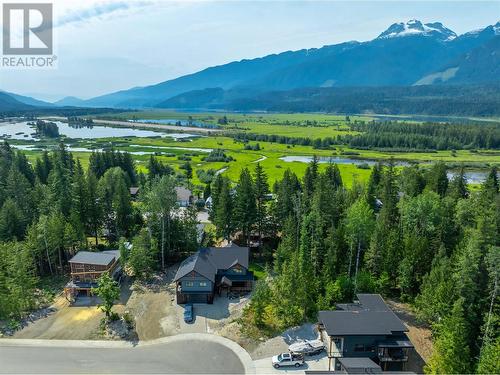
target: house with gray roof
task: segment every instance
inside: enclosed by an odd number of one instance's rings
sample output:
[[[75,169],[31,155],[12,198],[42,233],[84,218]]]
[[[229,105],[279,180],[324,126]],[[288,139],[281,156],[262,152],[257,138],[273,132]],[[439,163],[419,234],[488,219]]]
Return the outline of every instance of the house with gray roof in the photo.
[[[226,247],[214,247],[202,248],[182,262],[177,271],[175,277],[177,302],[180,304],[187,303],[213,303],[213,299],[216,294],[220,295],[225,291],[226,293],[235,292],[250,292],[253,286],[254,276],[252,272],[248,270],[249,264],[249,248],[231,244]]]
[[[321,333],[321,337],[327,347],[328,355],[332,358],[370,358],[385,371],[403,371],[408,360],[408,355],[413,346],[405,333],[409,330],[387,305],[379,294],[357,294],[357,302],[346,304],[337,304],[337,309],[332,311],[319,311],[319,329]],[[340,368],[342,363],[336,360],[336,368]]]

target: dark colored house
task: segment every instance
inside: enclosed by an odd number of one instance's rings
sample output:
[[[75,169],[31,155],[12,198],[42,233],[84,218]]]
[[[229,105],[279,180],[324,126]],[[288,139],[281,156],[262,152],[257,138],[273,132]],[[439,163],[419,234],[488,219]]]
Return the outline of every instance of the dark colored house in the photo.
[[[220,248],[213,247],[200,249],[194,254],[182,262],[178,269],[174,279],[176,286],[177,303],[181,304],[190,302],[193,303],[213,303],[215,294],[221,295],[223,291],[230,292],[250,292],[253,286],[254,276],[252,272],[248,270],[249,260],[249,249],[246,247],[241,247],[234,245],[229,246]]]
[[[360,358],[356,357],[352,358],[342,357],[338,357],[336,360],[338,365],[336,370],[306,370],[305,375],[334,375],[341,374],[345,375],[358,374],[374,374],[397,375],[415,375],[415,372],[391,371],[383,371],[381,367],[369,358]]]
[[[350,304],[338,304],[335,311],[319,311],[319,327],[322,339],[325,343],[330,358],[370,358],[385,371],[404,371],[409,352],[413,346],[406,334],[408,330],[401,320],[390,309],[379,294],[357,294],[358,301]],[[340,370],[341,362],[335,360],[335,369]]]
[[[108,251],[96,252],[82,251],[78,252],[69,262],[71,269],[71,279],[65,287],[64,291],[67,298],[75,297],[81,293],[89,294],[92,288],[97,287],[97,280],[101,277],[103,273],[108,272],[113,278],[117,279],[121,273],[121,267],[119,262],[120,252],[117,250],[112,250]]]
[[[381,374],[382,372],[381,367],[369,358],[348,358],[340,357],[336,359],[340,368],[338,371],[344,374]]]

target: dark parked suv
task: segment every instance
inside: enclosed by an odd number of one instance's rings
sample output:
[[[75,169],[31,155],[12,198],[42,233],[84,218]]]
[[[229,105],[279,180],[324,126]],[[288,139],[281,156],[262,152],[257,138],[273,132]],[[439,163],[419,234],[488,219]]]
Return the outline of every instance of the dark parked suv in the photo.
[[[190,323],[193,322],[194,316],[193,309],[193,305],[190,303],[189,303],[185,305],[184,314],[184,320],[186,323]]]

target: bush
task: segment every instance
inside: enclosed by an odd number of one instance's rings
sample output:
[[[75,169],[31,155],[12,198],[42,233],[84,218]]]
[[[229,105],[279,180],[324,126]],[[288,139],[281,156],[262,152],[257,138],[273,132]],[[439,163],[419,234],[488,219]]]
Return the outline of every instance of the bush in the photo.
[[[366,163],[361,163],[363,164],[358,164],[357,167],[359,169],[369,170],[370,168],[370,166]]]
[[[120,320],[120,316],[115,312],[111,312],[110,316],[109,317],[109,321],[112,322]]]
[[[227,156],[222,149],[215,149],[211,151],[209,155],[203,158],[202,160],[208,162],[229,162],[234,160],[231,156]]]
[[[135,326],[135,320],[132,315],[128,312],[127,312],[123,314],[123,319],[127,325],[127,326],[129,329],[133,329]]]

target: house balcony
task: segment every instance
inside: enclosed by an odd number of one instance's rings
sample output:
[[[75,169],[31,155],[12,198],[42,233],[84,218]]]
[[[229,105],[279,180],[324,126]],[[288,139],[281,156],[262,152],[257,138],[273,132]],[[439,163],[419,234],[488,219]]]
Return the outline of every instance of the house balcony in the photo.
[[[377,356],[380,362],[407,362],[408,358],[409,350],[413,348],[413,346],[409,340],[390,340],[392,341],[379,342],[378,347]]]
[[[399,356],[397,355],[395,356],[380,356],[378,357],[380,362],[407,362],[408,360],[408,356],[406,355]]]

